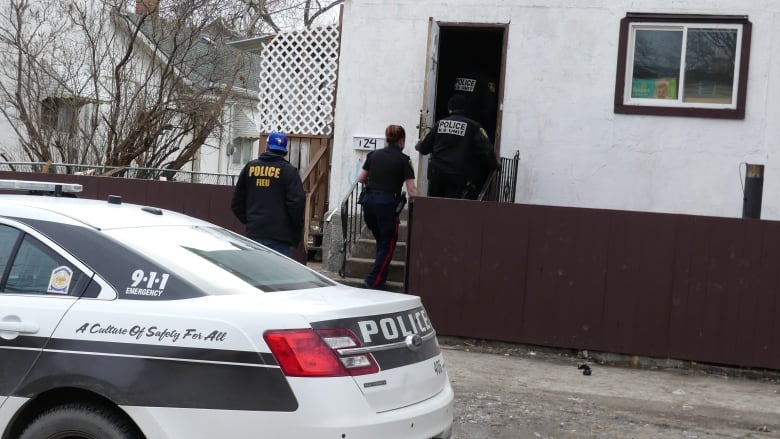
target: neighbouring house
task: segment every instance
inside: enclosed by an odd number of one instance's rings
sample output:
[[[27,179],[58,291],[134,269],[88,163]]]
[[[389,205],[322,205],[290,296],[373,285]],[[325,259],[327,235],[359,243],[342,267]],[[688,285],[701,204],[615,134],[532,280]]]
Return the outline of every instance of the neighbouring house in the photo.
[[[185,162],[181,169],[206,173],[237,174],[246,162],[257,153],[260,136],[258,106],[262,47],[269,38],[239,38],[218,20],[203,29],[190,30],[178,28],[157,16],[157,0],[139,0],[132,11],[99,11],[100,5],[92,5],[90,12],[103,28],[98,33],[112,35],[91,44],[118,63],[131,37],[135,39],[135,49],[130,53],[132,66],[121,71],[121,80],[116,82],[113,62],[71,60],[55,54],[69,53],[67,48],[52,44],[49,55],[40,55],[41,67],[34,74],[38,79],[29,100],[39,103],[41,133],[48,136],[48,142],[58,144],[50,160],[56,163],[84,164],[102,162],[94,157],[67,153],[76,150],[90,150],[92,155],[109,154],[105,150],[107,109],[122,96],[133,95],[117,113],[119,119],[135,119],[137,124],[145,124],[144,112],[159,114],[161,106],[174,115],[157,126],[150,122],[141,142],[155,142],[151,137],[175,139],[167,140],[174,150],[190,143],[195,132],[186,128],[176,131],[207,111],[212,103],[220,105],[218,121],[204,140],[203,146]],[[19,146],[19,138],[24,132],[16,132],[3,117],[2,156],[5,161],[28,161]],[[89,47],[83,32],[64,33],[62,40],[85,45],[83,52],[88,53]],[[146,167],[150,155],[161,153],[153,149],[128,165]],[[164,160],[156,160],[160,167],[177,157],[175,153]],[[222,104],[219,98],[229,90],[229,97]],[[86,141],[95,146],[84,148]]]
[[[520,161],[515,201],[519,203],[740,217],[747,164],[764,166],[762,219],[780,219],[780,125],[773,122],[780,114],[780,90],[773,76],[780,66],[780,56],[772,49],[780,40],[780,3],[755,0],[736,2],[705,0],[676,1],[632,0],[534,1],[530,0],[453,2],[434,0],[390,0],[379,2],[346,0],[343,7],[341,52],[330,195],[334,210],[354,182],[368,150],[381,146],[385,126],[395,122],[407,129],[407,151],[416,166],[418,182],[425,189],[426,159],[414,152],[415,141],[442,115],[455,80],[472,72],[495,78],[496,118],[487,128],[496,139],[496,149],[504,158],[519,153]]]
[[[204,173],[229,174],[238,174],[245,164],[257,154],[260,136],[258,125],[258,98],[262,52],[270,37],[241,38],[234,34],[217,19],[212,25],[204,29],[194,42],[187,48],[177,69],[183,80],[198,94],[211,95],[214,100],[228,88],[227,80],[233,76],[234,63],[239,62],[230,94],[221,109],[220,123],[187,168],[191,170]],[[144,20],[141,25],[141,31],[145,37],[142,41],[147,42],[150,56],[160,59],[151,61],[164,62],[172,58],[176,52],[181,50],[174,42],[161,37],[160,32],[164,32],[164,27],[158,26],[157,20]],[[136,23],[145,15],[156,8],[156,0],[136,1],[135,14],[125,14],[125,18]],[[221,39],[224,44],[219,44],[217,39]]]
[[[158,14],[159,0],[136,0],[134,10],[116,11],[98,3],[84,6],[86,11],[95,15],[95,35],[102,36],[97,44],[87,46],[85,28],[63,20],[75,29],[71,34],[44,39],[71,42],[63,45],[53,44],[53,53],[71,53],[73,57],[49,56],[45,70],[28,69],[30,76],[47,78],[28,101],[36,114],[40,113],[46,133],[54,141],[67,147],[55,148],[51,158],[45,157],[32,161],[76,164],[103,163],[109,130],[105,120],[129,120],[135,135],[123,137],[140,146],[168,138],[169,150],[182,149],[193,141],[196,124],[191,121],[210,112],[212,103],[219,106],[219,119],[197,152],[188,157],[181,169],[195,172],[178,174],[143,170],[150,154],[162,168],[171,161],[155,149],[123,165],[137,178],[155,178],[159,175],[169,179],[202,183],[235,184],[234,178],[247,162],[258,155],[267,133],[276,130],[284,131],[290,139],[288,160],[299,169],[307,194],[307,244],[312,231],[314,247],[321,234],[323,217],[328,207],[328,184],[340,42],[340,27],[332,25],[290,31],[254,38],[240,38],[218,19],[201,29],[187,28],[164,19]],[[15,131],[0,117],[0,158],[7,162],[28,162],[19,145],[25,130]],[[155,125],[147,124],[146,112],[159,114],[160,108],[178,116]],[[8,85],[3,91],[13,88],[13,56],[5,54]],[[116,112],[115,103],[128,96],[140,98]],[[0,26],[13,27],[13,14],[0,15]],[[0,99],[0,107],[11,107],[13,92]],[[93,46],[110,61],[102,62],[101,56],[88,57]],[[58,172],[72,172],[81,168],[57,166]],[[60,151],[88,151],[89,157]],[[115,167],[105,173],[88,170],[92,175],[114,174]],[[132,52],[128,50],[128,37],[135,41]],[[126,50],[132,56],[122,61]]]
[[[227,124],[225,129],[215,135],[216,148],[203,147],[192,168],[201,172],[237,175],[248,161],[254,158],[264,147],[266,136],[272,131],[284,131],[289,139],[287,159],[299,169],[307,196],[306,219],[303,244],[310,250],[320,247],[324,217],[327,210],[335,99],[340,47],[340,29],[336,24],[305,29],[294,30],[254,39],[227,42],[228,50],[214,53],[207,37],[192,49],[192,59],[199,62],[188,76],[192,81],[211,84],[226,76],[226,61],[237,55],[232,51],[241,51],[242,63],[239,73],[240,84],[235,85],[230,99],[223,108]],[[214,62],[202,63],[204,57],[199,54],[212,54]]]

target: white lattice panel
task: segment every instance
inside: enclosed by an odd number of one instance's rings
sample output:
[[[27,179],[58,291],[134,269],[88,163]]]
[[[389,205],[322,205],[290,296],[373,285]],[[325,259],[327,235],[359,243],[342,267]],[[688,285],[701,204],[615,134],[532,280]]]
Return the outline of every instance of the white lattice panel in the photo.
[[[275,36],[271,42],[264,47],[262,55],[260,87],[258,108],[260,112],[261,130],[266,132],[277,130],[300,135],[330,135],[332,131],[339,53],[339,29],[335,26],[324,27],[281,33]]]

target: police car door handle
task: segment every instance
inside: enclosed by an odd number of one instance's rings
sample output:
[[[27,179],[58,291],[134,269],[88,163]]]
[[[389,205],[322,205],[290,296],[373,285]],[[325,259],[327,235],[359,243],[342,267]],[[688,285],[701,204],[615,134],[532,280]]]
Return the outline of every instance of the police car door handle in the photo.
[[[0,331],[13,332],[18,333],[33,334],[39,332],[40,326],[36,323],[27,322],[11,321],[0,321]]]

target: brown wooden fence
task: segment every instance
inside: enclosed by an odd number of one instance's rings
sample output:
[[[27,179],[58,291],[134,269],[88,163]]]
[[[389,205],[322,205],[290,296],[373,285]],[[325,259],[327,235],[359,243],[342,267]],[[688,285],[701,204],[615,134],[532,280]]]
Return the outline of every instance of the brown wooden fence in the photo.
[[[692,361],[780,370],[780,269],[780,222],[772,221],[571,208],[425,198],[416,198],[411,205],[407,281],[408,291],[421,296],[440,334]],[[0,172],[1,179],[71,182],[84,184],[83,198],[107,199],[107,195],[122,195],[123,201],[158,206],[195,216],[243,234],[243,227],[228,208],[233,187],[224,186],[85,176]],[[296,257],[305,263],[305,253],[300,248]]]
[[[184,183],[164,181],[58,174],[47,174],[0,171],[0,179],[47,181],[83,184],[83,191],[78,197],[107,200],[108,195],[121,195],[123,202],[159,207],[190,215],[216,224],[241,234],[245,233],[244,225],[237,220],[230,209],[230,202],[233,191],[233,186]],[[306,264],[306,252],[302,243],[300,247],[294,251],[292,257],[302,263]]]
[[[440,334],[514,342],[553,347],[579,349],[747,367],[780,369],[780,226],[780,222],[771,221],[511,204],[428,198],[416,198],[411,208],[407,276],[408,292],[420,295]]]

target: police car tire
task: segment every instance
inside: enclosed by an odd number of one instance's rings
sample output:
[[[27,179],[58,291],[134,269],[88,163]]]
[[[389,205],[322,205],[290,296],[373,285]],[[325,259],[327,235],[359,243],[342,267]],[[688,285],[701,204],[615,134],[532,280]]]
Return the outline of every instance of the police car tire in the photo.
[[[62,439],[66,438],[103,439],[138,439],[142,438],[132,423],[125,417],[113,410],[108,409],[99,405],[78,403],[72,403],[55,407],[44,412],[35,418],[22,433],[19,439]]]

